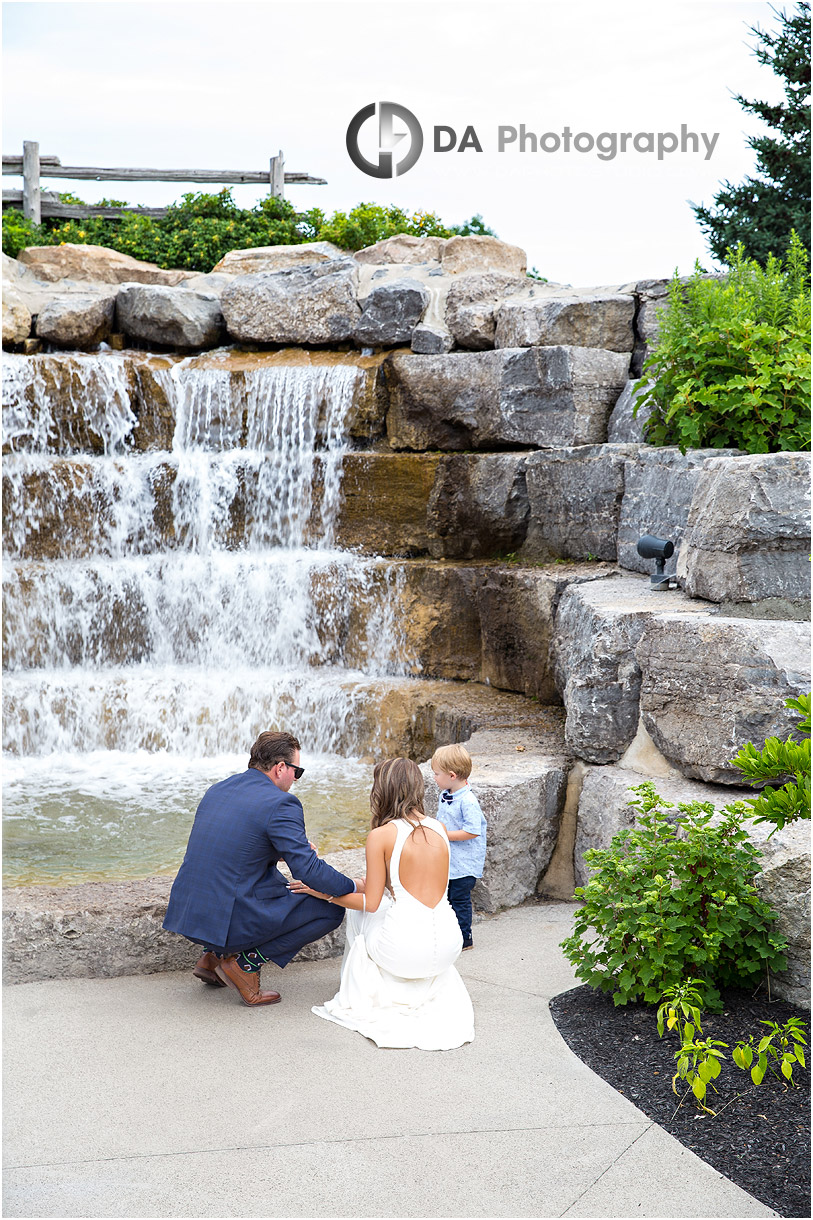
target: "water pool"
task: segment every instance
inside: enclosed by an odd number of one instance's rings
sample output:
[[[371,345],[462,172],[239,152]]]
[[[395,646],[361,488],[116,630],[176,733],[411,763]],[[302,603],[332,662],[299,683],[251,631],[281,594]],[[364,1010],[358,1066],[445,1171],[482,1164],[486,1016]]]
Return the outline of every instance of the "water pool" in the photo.
[[[9,758],[5,761],[3,804],[4,886],[66,885],[89,881],[114,881],[173,874],[180,865],[198,802],[209,785],[246,768],[247,754],[227,754],[198,761],[164,753],[99,751],[83,755],[54,754],[39,758]],[[302,757],[307,772],[292,788],[304,805],[307,833],[322,853],[363,845],[369,826],[369,794],[372,778],[372,765],[329,755]]]

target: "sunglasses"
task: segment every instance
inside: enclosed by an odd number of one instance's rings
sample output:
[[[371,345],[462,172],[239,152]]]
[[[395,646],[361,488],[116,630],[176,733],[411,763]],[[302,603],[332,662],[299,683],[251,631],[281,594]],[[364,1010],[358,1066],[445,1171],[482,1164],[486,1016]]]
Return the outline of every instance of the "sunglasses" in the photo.
[[[293,771],[295,780],[299,780],[304,773],[305,768],[301,766],[295,766],[291,764],[284,760],[282,760],[286,766],[290,767]]]

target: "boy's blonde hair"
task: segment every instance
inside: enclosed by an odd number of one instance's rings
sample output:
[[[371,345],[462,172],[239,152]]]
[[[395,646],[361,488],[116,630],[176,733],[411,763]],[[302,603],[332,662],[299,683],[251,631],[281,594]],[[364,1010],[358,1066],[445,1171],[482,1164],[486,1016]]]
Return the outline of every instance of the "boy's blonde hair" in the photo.
[[[434,753],[431,760],[431,768],[450,774],[454,774],[462,779],[468,779],[472,769],[472,760],[467,750],[462,745],[454,744],[440,747]]]

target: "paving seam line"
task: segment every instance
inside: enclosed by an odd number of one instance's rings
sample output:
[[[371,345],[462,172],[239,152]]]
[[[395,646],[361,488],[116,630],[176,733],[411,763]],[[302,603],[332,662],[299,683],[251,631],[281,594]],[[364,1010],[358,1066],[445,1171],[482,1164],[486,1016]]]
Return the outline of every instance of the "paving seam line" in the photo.
[[[526,1126],[514,1128],[501,1128],[495,1127],[402,1133],[387,1135],[379,1134],[363,1137],[299,1140],[288,1143],[239,1145],[210,1148],[180,1149],[169,1151],[151,1152],[82,1158],[73,1160],[52,1162],[38,1162],[16,1165],[4,1164],[3,1172],[14,1172],[48,1168],[64,1168],[87,1164],[98,1164],[139,1160],[241,1152],[272,1152],[277,1150],[320,1146],[379,1142],[383,1140],[434,1139],[452,1136],[511,1134],[557,1130],[610,1127],[614,1129],[621,1127],[639,1127],[641,1122],[627,1121],[602,1123],[550,1124],[543,1126]],[[655,1124],[647,1121],[647,1129]]]
[[[466,983],[475,982],[499,990],[532,997],[532,998],[550,1001],[555,998],[579,986],[578,982],[574,983],[574,988],[567,988],[550,996],[546,994],[517,987],[483,978],[467,972],[465,975],[461,975]]]
[[[594,1188],[597,1184],[617,1163],[623,1156],[633,1148],[638,1141],[654,1127],[658,1125],[650,1120],[647,1127],[636,1136],[616,1157],[578,1197],[560,1214],[560,1218],[567,1216],[571,1209],[576,1206],[585,1195]]]

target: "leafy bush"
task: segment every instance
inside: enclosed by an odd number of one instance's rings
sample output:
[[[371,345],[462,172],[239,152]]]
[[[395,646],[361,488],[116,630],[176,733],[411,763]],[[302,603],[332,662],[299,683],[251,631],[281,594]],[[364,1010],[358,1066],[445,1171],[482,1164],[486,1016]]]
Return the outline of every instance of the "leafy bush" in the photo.
[[[51,244],[43,227],[35,225],[30,219],[23,216],[22,212],[8,207],[2,214],[3,241],[2,246],[3,252],[11,257],[16,258],[20,251],[28,246]]]
[[[402,209],[392,205],[387,207],[371,203],[360,203],[348,213],[335,212],[329,220],[324,220],[319,230],[319,240],[329,240],[343,249],[354,251],[400,233],[418,236],[430,236],[449,237],[451,232],[435,213],[416,212],[411,216]]]
[[[655,1004],[669,987],[677,986],[691,974],[706,1007],[720,1009],[719,986],[756,984],[766,968],[776,972],[785,968],[785,940],[770,929],[777,914],[761,899],[754,885],[760,853],[749,841],[742,824],[749,811],[742,801],[727,807],[717,826],[711,826],[715,806],[699,802],[677,805],[679,817],[672,822],[663,811],[674,807],[658,795],[650,781],[631,789],[637,796],[629,803],[639,811],[638,827],[616,835],[608,849],[587,851],[584,858],[595,874],[575,893],[585,903],[575,916],[574,932],[561,946],[580,980],[612,995],[617,1006],[638,999]]]
[[[811,694],[786,701],[785,706],[799,712],[802,718],[794,731],[802,736],[801,742],[790,738],[784,742],[775,736],[767,738],[762,749],[758,751],[752,743],[746,743],[731,761],[741,772],[744,778],[752,784],[768,782],[768,786],[755,798],[748,799],[755,822],[773,822],[777,830],[798,819],[811,819]],[[787,780],[781,787],[772,787],[770,781]]]
[[[810,296],[807,253],[794,232],[784,261],[769,255],[765,268],[746,257],[742,245],[730,254],[730,268],[724,279],[709,278],[698,264],[686,283],[675,276],[669,288],[668,307],[659,312],[661,326],[657,346],[643,367],[643,377],[650,382],[637,397],[635,412],[647,407],[646,437],[651,444],[686,447],[737,447],[751,453],[806,449],[810,444]]]
[[[79,220],[46,219],[38,227],[10,208],[3,212],[3,251],[15,258],[24,246],[70,243],[103,245],[166,268],[209,271],[229,250],[327,239],[345,250],[356,250],[398,233],[447,237],[457,234],[493,234],[478,214],[458,227],[446,227],[434,212],[409,213],[400,208],[361,203],[348,213],[336,212],[328,219],[318,207],[299,214],[289,201],[268,196],[249,210],[237,207],[228,188],[214,194],[190,193],[168,208],[166,216],[158,219],[131,212],[117,219],[90,217]],[[82,203],[75,195],[61,195],[63,202]],[[122,201],[102,200],[111,205],[126,206]]]

